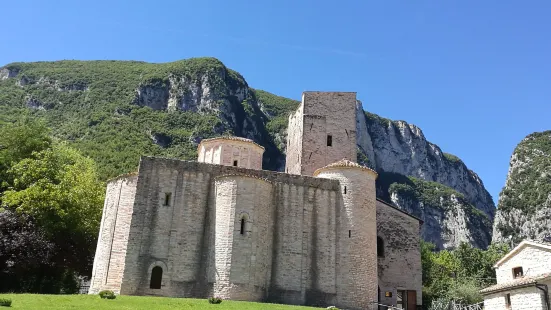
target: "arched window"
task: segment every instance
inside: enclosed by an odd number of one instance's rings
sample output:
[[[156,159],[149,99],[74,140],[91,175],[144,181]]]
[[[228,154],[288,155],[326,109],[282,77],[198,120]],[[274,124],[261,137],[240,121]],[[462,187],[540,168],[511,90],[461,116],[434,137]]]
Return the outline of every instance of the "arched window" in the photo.
[[[380,257],[384,257],[384,242],[382,238],[378,236],[377,239],[377,256]]]
[[[239,224],[240,230],[240,234],[242,235],[246,235],[247,231],[249,231],[250,230],[248,226],[249,226],[248,220],[248,216],[247,214],[243,214],[241,217]]]
[[[156,266],[152,269],[151,276],[150,285],[150,289],[159,289],[161,288],[162,276],[163,271],[161,267],[160,266]]]
[[[240,226],[240,234],[243,235],[245,234],[245,227],[246,221],[244,217],[242,219],[241,217]]]

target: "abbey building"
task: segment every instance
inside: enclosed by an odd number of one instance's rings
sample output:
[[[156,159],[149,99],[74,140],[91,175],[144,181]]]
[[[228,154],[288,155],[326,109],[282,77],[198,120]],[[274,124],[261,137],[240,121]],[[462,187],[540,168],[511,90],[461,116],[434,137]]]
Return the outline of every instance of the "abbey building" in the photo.
[[[246,138],[222,137],[203,140],[198,147],[198,162],[142,156],[137,174],[123,175],[108,183],[91,283],[90,294],[109,289],[121,294],[203,298],[213,296],[229,299],[321,306],[331,305],[348,309],[365,309],[376,303],[396,306],[410,310],[421,304],[420,220],[376,198],[375,188],[376,172],[356,163],[356,93],[340,92],[304,92],[300,107],[289,118],[286,166],[285,173],[262,170],[263,147]]]

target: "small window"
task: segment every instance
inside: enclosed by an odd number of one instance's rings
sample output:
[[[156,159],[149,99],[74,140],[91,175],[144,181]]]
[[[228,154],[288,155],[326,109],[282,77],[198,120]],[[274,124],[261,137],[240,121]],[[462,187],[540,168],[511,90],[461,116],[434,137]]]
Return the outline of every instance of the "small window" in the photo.
[[[521,267],[515,267],[517,268],[513,268],[513,278],[519,278],[523,276],[523,268]]]
[[[506,300],[506,307],[507,309],[511,309],[511,299],[510,294],[506,294],[505,298]]]
[[[236,160],[233,161],[233,166],[238,166],[238,161]]]
[[[170,206],[171,194],[172,193],[165,193],[164,201],[163,205],[166,206]]]
[[[349,230],[349,238],[351,238],[351,230]]]
[[[377,256],[380,257],[384,257],[384,242],[382,238],[381,237],[377,237]]]
[[[348,193],[347,192],[347,188],[348,187],[344,186],[344,194]]]
[[[161,267],[157,266],[152,269],[152,270],[150,282],[150,289],[161,289],[162,277],[162,275],[163,271]]]
[[[329,135],[327,137],[327,146],[332,146],[332,137],[333,136]]]
[[[240,222],[240,234],[243,235],[245,234],[245,231],[246,219],[243,217]]]

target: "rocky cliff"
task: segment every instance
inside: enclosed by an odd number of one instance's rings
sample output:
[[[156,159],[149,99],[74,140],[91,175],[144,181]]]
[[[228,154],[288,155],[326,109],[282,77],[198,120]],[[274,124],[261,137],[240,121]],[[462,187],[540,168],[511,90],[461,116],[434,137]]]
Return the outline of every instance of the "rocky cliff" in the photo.
[[[518,144],[511,157],[507,179],[499,198],[498,207],[493,228],[493,241],[498,242],[507,242],[512,241],[516,244],[525,239],[540,239],[551,235],[551,131],[530,134]]]
[[[265,147],[264,169],[284,170],[287,116],[298,107],[299,102],[250,88],[243,77],[214,58],[196,58],[170,63],[158,64],[130,61],[66,61],[10,64],[0,68],[0,125],[23,115],[45,119],[58,138],[68,141],[97,162],[102,176],[106,178],[134,170],[141,155],[148,155],[195,159],[197,144],[201,139],[226,134],[238,135],[252,139]],[[494,206],[491,198],[476,174],[468,169],[457,157],[442,152],[439,147],[427,141],[418,127],[402,121],[391,121],[363,111],[359,103],[357,112],[358,159],[390,177],[378,182],[378,195],[425,220],[423,236],[443,248],[455,247],[462,240],[484,248],[489,242]]]
[[[440,248],[454,248],[462,242],[467,242],[481,248],[487,247],[491,240],[492,222],[495,211],[495,204],[477,174],[467,168],[465,164],[456,156],[445,153],[436,145],[426,140],[421,128],[403,121],[392,121],[357,108],[357,135],[359,152],[364,155],[370,166],[381,173],[382,177],[379,181],[378,194],[405,210],[421,218],[425,222],[422,233],[425,239],[435,243]],[[403,178],[409,176],[414,178]]]

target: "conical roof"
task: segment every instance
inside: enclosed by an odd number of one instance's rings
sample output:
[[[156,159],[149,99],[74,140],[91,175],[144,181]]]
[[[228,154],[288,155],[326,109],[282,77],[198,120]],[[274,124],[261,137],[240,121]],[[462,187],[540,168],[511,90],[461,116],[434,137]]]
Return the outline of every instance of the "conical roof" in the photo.
[[[372,172],[376,175],[378,175],[376,171],[368,167],[361,165],[357,163],[343,158],[343,159],[325,166],[316,170],[313,175],[316,176],[323,170],[334,168],[353,168],[360,169]]]

